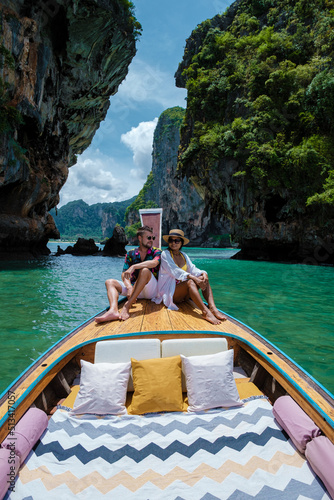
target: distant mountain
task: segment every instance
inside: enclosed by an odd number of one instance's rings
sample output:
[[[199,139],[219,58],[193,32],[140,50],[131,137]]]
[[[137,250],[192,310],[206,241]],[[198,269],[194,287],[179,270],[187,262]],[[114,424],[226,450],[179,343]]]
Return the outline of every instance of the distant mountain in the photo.
[[[105,203],[98,203],[93,205],[89,205],[82,200],[78,200],[70,202],[57,210],[53,209],[50,212],[60,233],[62,239],[76,240],[80,237],[89,238],[99,241],[112,236],[114,227],[118,224],[125,227],[124,218],[125,212],[128,206],[132,204],[136,197],[121,202]]]

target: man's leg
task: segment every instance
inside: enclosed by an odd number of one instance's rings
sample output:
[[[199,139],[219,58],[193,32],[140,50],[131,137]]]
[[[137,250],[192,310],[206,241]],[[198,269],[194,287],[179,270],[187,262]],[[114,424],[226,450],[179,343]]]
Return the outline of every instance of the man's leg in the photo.
[[[129,311],[132,305],[137,299],[140,293],[144,288],[150,280],[152,275],[151,271],[147,268],[144,268],[139,271],[139,274],[134,286],[133,289],[132,295],[124,305],[120,315],[120,319],[125,320],[130,317]]]
[[[116,320],[120,319],[120,315],[118,309],[118,299],[119,295],[122,291],[122,286],[117,280],[113,279],[108,279],[105,283],[107,291],[108,300],[109,300],[110,307],[108,311],[102,315],[95,318],[95,322],[99,323]]]

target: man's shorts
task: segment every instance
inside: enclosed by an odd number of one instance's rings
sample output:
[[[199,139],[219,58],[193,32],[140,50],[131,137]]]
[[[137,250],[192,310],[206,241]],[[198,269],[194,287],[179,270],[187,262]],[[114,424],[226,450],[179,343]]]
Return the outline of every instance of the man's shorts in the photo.
[[[140,299],[150,299],[154,298],[157,294],[158,284],[157,280],[151,272],[151,278],[149,282],[146,285],[141,292],[138,297]],[[127,296],[127,290],[123,282],[119,280],[117,280],[120,285],[122,289],[121,295]]]

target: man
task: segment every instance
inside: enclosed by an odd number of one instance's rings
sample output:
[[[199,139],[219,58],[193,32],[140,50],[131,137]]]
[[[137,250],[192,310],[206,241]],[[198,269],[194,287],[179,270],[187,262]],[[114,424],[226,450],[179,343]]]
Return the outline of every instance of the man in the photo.
[[[97,323],[115,320],[127,320],[130,316],[129,310],[137,298],[141,298],[152,299],[157,294],[157,280],[161,259],[161,250],[153,247],[154,238],[151,227],[146,226],[138,228],[137,236],[139,243],[139,247],[128,252],[126,256],[122,274],[122,282],[115,279],[108,279],[106,282],[107,293],[110,306],[109,310],[101,316],[94,318]],[[128,299],[123,308],[120,314],[118,310],[118,300],[119,294],[125,295]]]

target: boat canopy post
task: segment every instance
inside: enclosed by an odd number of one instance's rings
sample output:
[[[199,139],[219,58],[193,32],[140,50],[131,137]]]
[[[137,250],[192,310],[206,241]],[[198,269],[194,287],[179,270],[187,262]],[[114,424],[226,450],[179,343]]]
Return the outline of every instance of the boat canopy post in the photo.
[[[154,246],[161,248],[161,244],[162,222],[162,214],[163,208],[152,208],[150,209],[139,209],[139,213],[142,226],[146,225],[152,227],[153,235],[157,238],[157,242]]]

